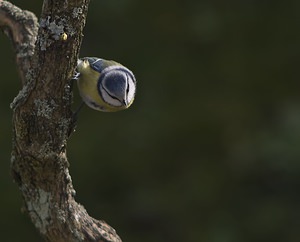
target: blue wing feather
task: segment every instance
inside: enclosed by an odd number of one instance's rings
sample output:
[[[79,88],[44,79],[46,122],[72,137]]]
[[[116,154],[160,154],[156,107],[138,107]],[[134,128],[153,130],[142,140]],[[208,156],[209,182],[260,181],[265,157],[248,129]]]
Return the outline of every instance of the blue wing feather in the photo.
[[[89,63],[91,68],[100,73],[102,72],[105,67],[103,60],[103,59],[98,58],[94,57],[88,57],[85,59],[87,59]]]

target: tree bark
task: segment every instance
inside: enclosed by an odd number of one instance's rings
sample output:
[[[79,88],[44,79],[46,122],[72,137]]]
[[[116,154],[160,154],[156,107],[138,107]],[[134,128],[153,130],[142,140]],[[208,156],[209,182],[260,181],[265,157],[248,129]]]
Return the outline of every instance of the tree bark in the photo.
[[[0,0],[0,28],[11,39],[16,55],[16,62],[23,87],[11,105],[13,112],[13,144],[11,160],[11,168],[13,177],[21,192],[24,202],[24,209],[28,214],[35,226],[46,241],[60,242],[75,241],[121,241],[115,230],[103,221],[99,221],[89,216],[84,208],[74,200],[75,192],[69,172],[69,165],[66,154],[67,139],[73,128],[73,122],[71,108],[72,96],[71,81],[76,65],[82,38],[82,32],[85,24],[89,0],[44,0],[42,11],[39,24],[34,14],[20,9],[9,2]]]

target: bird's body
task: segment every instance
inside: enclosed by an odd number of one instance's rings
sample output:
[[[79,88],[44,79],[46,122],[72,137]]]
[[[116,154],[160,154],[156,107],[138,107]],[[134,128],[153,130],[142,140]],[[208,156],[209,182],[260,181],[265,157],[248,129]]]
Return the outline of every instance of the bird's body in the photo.
[[[101,111],[112,112],[122,110],[128,108],[132,104],[135,95],[136,83],[135,77],[131,71],[122,65],[116,62],[93,57],[86,57],[79,60],[77,68],[78,74],[77,82],[80,94],[84,102],[91,108]]]

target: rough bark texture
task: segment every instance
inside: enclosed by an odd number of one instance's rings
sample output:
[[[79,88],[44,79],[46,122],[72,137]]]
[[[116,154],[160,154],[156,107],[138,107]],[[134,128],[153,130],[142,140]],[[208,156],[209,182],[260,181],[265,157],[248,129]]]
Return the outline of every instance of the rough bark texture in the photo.
[[[68,137],[73,128],[72,114],[71,110],[72,92],[70,88],[70,81],[74,73],[82,37],[82,32],[85,22],[89,0],[44,0],[43,7],[39,24],[35,15],[30,12],[21,10],[9,2],[0,0],[0,28],[11,39],[16,55],[16,61],[23,87],[11,105],[13,112],[13,146],[11,163],[13,176],[21,191],[25,204],[24,208],[35,226],[46,241],[60,242],[75,241],[121,241],[114,229],[103,221],[99,221],[89,216],[83,206],[77,203],[74,198],[75,194],[68,168],[69,164],[66,155],[66,147]]]

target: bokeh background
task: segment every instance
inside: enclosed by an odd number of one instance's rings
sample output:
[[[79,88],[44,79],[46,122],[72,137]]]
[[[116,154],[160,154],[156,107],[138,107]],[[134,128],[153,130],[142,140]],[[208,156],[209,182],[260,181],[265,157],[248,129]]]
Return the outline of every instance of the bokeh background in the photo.
[[[70,169],[77,195],[77,201],[83,204],[92,216],[103,219],[116,229],[124,242],[224,242],[283,241],[300,242],[300,84],[299,80],[300,34],[300,1],[253,0],[227,1],[189,0],[185,1],[98,0],[91,2],[80,56],[96,56],[119,61],[133,70],[138,80],[138,92],[133,106],[128,110],[117,113],[100,113],[85,107],[80,113],[77,130],[68,142],[68,155],[71,165]],[[0,33],[0,66],[1,70],[0,93],[0,210],[1,218],[0,222],[1,240],[11,242],[25,241],[36,242],[41,240],[27,216],[21,213],[22,199],[10,175],[11,127],[11,111],[8,106],[20,89],[20,82],[17,76],[11,44],[4,35]],[[39,15],[42,1],[28,1],[14,0],[15,4]],[[74,108],[80,101],[75,88]]]

